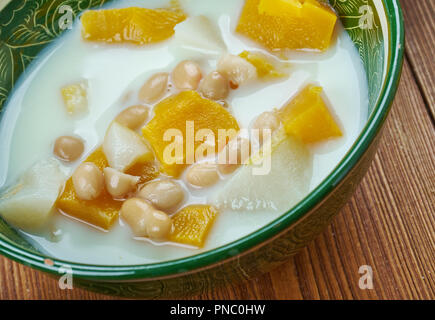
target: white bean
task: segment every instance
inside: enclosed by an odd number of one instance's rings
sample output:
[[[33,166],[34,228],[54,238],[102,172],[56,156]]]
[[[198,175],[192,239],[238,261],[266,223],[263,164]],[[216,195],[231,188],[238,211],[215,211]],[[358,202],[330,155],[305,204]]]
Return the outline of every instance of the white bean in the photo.
[[[217,169],[217,164],[205,163],[198,163],[189,168],[187,172],[186,177],[187,182],[193,186],[200,187],[206,187],[211,186],[215,184],[219,181],[219,177]]]
[[[265,112],[261,114],[257,117],[257,118],[253,124],[252,128],[255,129],[259,130],[259,143],[263,143],[264,136],[267,134],[265,130],[270,130],[270,134],[271,134],[277,130],[280,126],[280,121],[276,115],[272,112]]]
[[[227,54],[222,57],[218,63],[217,71],[226,77],[232,84],[234,88],[252,81],[257,78],[257,71],[254,65],[253,65],[244,59],[238,56]]]
[[[53,152],[55,156],[64,161],[68,162],[72,162],[78,159],[83,154],[84,150],[84,145],[83,141],[78,138],[69,136],[62,136],[57,138],[55,142]]]
[[[172,209],[177,206],[183,201],[184,197],[184,192],[181,186],[175,182],[166,178],[165,180],[153,181],[147,184],[138,192],[137,196],[144,199],[149,201],[157,208],[161,210],[168,210]]]
[[[88,162],[84,162],[76,169],[72,176],[72,180],[74,188],[79,199],[84,200],[92,200],[98,198],[98,197],[104,189],[104,178],[103,174],[100,170],[94,163]]]
[[[149,108],[145,106],[139,105],[135,105],[128,108],[123,111],[116,117],[115,121],[124,126],[130,129],[135,130],[138,128],[147,120],[149,112]]]
[[[168,86],[169,73],[157,73],[148,79],[142,87],[139,92],[139,99],[146,103],[152,103],[160,99],[166,93]]]
[[[128,195],[129,193],[133,192],[141,177],[137,177],[130,175],[122,173],[112,168],[108,167],[103,170],[104,174],[106,189],[113,198],[117,199],[121,199]]]
[[[131,198],[123,203],[120,213],[121,217],[130,227],[135,235],[139,237],[148,237],[152,239],[164,239],[171,232],[172,226],[172,220],[168,215],[161,211],[157,210],[149,203],[145,200],[138,198]]]
[[[174,69],[172,73],[172,79],[173,83],[177,89],[182,90],[196,90],[202,77],[202,73],[199,65],[192,61],[187,60],[179,63]]]
[[[229,92],[229,82],[227,78],[218,72],[214,71],[207,75],[203,80],[200,85],[199,91],[207,98],[214,100],[218,100],[227,99]]]

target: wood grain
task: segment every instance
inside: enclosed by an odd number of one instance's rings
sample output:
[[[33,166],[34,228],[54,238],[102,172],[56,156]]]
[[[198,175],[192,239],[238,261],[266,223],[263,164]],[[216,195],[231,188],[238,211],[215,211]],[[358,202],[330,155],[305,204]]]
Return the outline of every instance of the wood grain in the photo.
[[[390,116],[387,122],[379,151],[366,177],[351,200],[338,215],[328,229],[299,254],[277,269],[250,282],[218,289],[193,299],[435,299],[435,129],[431,112],[435,111],[433,87],[433,60],[431,49],[435,45],[433,35],[420,37],[421,28],[433,28],[434,20],[428,13],[433,5],[429,0],[410,1],[404,0],[402,4],[406,11],[405,15],[408,28],[408,38],[407,53],[400,87]],[[78,289],[62,291],[54,280],[38,272],[4,258],[0,258],[0,299],[113,299]],[[360,275],[358,271],[361,265],[372,266],[374,274],[374,290],[361,290],[358,285]],[[412,42],[411,37],[421,38]]]
[[[435,40],[435,8],[435,2],[432,0],[402,0],[401,3],[403,9],[404,17],[407,29],[406,46],[406,52],[413,70],[417,83],[419,86],[427,107],[430,111],[433,123],[435,123],[435,52],[434,48]]]

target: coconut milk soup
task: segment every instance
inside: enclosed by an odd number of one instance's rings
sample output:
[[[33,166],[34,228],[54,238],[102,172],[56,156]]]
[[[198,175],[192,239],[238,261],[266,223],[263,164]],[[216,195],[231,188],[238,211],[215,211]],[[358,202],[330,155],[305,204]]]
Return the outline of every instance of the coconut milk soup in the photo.
[[[254,232],[288,211],[323,181],[341,160],[354,142],[367,119],[368,93],[366,76],[357,50],[331,8],[316,0],[225,0],[215,1],[193,0],[173,1],[153,0],[111,1],[103,8],[85,11],[64,34],[41,53],[20,79],[8,101],[0,125],[0,215],[32,241],[37,248],[51,256],[69,261],[103,265],[128,265],[154,263],[197,254],[226,244]]]

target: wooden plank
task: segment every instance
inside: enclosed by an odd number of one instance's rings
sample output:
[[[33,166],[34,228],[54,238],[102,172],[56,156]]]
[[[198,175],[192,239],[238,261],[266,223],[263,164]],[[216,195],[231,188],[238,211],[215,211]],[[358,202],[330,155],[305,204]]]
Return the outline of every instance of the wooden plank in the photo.
[[[433,156],[435,149],[435,131],[429,118],[408,63],[405,63],[402,82],[392,112],[385,129],[385,135],[379,151],[371,168],[355,195],[325,232],[299,254],[281,267],[250,282],[218,289],[192,299],[402,299],[435,299],[435,216],[435,175]],[[108,299],[112,298],[77,289],[61,291],[55,280],[9,260],[0,258],[0,299]],[[374,290],[361,290],[358,285],[360,275],[357,271],[361,265],[370,265],[374,272]]]
[[[433,0],[402,0],[401,3],[403,10],[406,27],[406,53],[411,65],[413,71],[424,97],[427,108],[430,110],[434,124],[435,122],[435,51],[434,47],[435,43],[435,4]]]

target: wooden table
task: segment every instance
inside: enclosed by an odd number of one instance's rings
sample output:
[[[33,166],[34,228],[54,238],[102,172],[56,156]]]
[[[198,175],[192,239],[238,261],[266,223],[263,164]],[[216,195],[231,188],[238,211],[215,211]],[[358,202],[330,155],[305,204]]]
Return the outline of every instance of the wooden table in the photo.
[[[195,298],[208,299],[435,299],[435,81],[435,13],[433,0],[402,0],[407,30],[406,56],[401,83],[392,111],[384,132],[384,137],[377,155],[366,177],[353,197],[327,230],[299,254],[277,269],[245,284],[223,288]],[[0,258],[0,299],[108,299],[112,298],[77,289],[61,291],[56,281],[40,273],[4,258]],[[372,266],[374,279],[372,290],[360,290],[358,283],[361,276],[358,272],[361,265]]]

